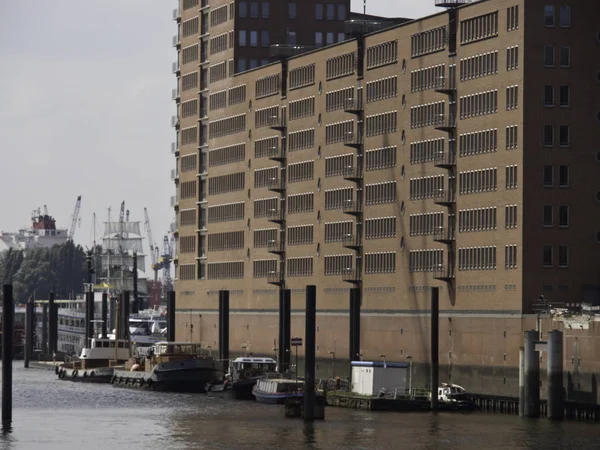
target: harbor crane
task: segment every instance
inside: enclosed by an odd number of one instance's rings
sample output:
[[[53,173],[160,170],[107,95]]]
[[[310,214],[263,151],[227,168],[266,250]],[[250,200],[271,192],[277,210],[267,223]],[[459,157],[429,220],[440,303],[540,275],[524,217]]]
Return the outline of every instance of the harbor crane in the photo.
[[[173,257],[172,255],[173,251],[173,239],[169,243],[169,237],[165,234],[163,241],[163,251],[159,261],[161,267],[163,271],[162,274],[163,294],[166,299],[167,293],[168,292],[173,289],[173,283],[170,270]]]
[[[161,268],[161,264],[159,264],[158,260],[158,256],[159,250],[153,239],[151,229],[149,216],[147,208],[144,208],[145,222],[144,224],[150,248],[150,253],[152,266],[151,266],[154,272],[154,281],[156,282],[158,279],[158,273]]]
[[[78,195],[72,218],[71,226],[68,233],[68,239],[72,241],[73,241],[76,228],[78,221],[80,211],[81,201],[81,195]],[[44,208],[46,209],[45,205]]]

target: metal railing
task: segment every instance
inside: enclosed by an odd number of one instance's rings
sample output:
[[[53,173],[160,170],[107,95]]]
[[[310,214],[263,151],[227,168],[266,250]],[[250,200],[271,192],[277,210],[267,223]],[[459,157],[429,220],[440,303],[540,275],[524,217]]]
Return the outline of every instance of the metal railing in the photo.
[[[352,131],[346,133],[343,137],[343,143],[346,145],[361,145],[362,143],[362,137],[360,133]]]
[[[342,208],[343,212],[346,213],[358,213],[362,212],[362,205],[358,201],[352,200],[348,200],[344,202],[343,201]]]
[[[350,282],[355,281],[360,281],[360,275],[356,269],[351,268],[347,268],[342,271],[342,280]]]
[[[264,185],[269,189],[283,189],[283,185],[282,181],[283,180],[278,177],[274,177],[267,180],[266,180]]]
[[[178,179],[179,177],[179,173],[177,169],[171,169],[171,180],[174,181]]]
[[[454,152],[446,151],[441,151],[434,154],[434,165],[439,166],[452,166],[456,165],[456,160]]]
[[[273,128],[282,128],[286,127],[286,119],[284,113],[279,114],[272,116],[270,116],[267,121],[267,126]]]
[[[269,272],[267,275],[267,282],[270,283],[278,283],[281,281],[280,272]]]
[[[456,88],[456,81],[455,77],[447,76],[441,76],[443,77],[438,77],[434,82],[434,89],[443,91],[448,90],[455,90]]]
[[[344,101],[344,112],[360,111],[363,109],[362,102],[362,98],[360,97],[357,98],[353,97],[349,97],[351,98],[346,98]]]
[[[434,241],[444,241],[448,242],[456,240],[455,239],[455,229],[451,227],[437,227],[434,231],[433,237]]]
[[[179,46],[181,42],[180,39],[179,35],[174,35],[172,39],[172,43],[173,47],[175,47]]]
[[[362,238],[360,235],[356,235],[356,236],[350,233],[351,234],[345,234],[342,238],[342,244],[344,247],[353,248],[357,248],[362,246]]]
[[[446,267],[445,265],[441,264],[433,268],[433,276],[434,278],[443,279],[453,279],[455,278],[454,271],[451,267]]]
[[[434,193],[434,202],[440,204],[445,204],[454,203],[456,199],[455,198],[455,194],[454,190],[450,189],[440,189]]]
[[[450,114],[440,114],[436,116],[434,124],[435,128],[439,129],[452,128],[456,127],[456,119],[454,115]]]
[[[177,224],[178,223],[172,222],[170,225],[170,232],[173,233],[177,232],[178,229]]]
[[[352,179],[361,178],[358,169],[353,166],[347,166],[342,169],[342,174],[344,178],[348,179]]]
[[[173,20],[177,20],[181,18],[179,8],[175,8],[174,10],[173,8]]]

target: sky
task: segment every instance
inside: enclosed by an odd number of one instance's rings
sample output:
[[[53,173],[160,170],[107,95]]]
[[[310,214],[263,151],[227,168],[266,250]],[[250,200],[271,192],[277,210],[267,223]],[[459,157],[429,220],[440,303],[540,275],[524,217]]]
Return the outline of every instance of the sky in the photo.
[[[113,217],[117,217],[122,200],[130,211],[130,220],[144,221],[144,207],[148,208],[154,241],[160,244],[175,216],[169,200],[176,190],[169,174],[176,164],[169,147],[175,136],[170,120],[176,109],[170,93],[177,83],[170,66],[176,59],[176,51],[172,46],[172,37],[177,31],[171,14],[178,2],[170,0],[0,0],[0,140],[0,229],[9,232],[28,225],[33,210],[46,205],[60,227],[69,228],[78,194],[82,196],[80,219],[75,235],[75,243],[90,247],[93,237],[93,213],[99,224],[107,219],[109,206]],[[434,0],[367,0],[367,14],[414,18],[435,13]],[[352,10],[362,12],[364,0],[352,0]]]

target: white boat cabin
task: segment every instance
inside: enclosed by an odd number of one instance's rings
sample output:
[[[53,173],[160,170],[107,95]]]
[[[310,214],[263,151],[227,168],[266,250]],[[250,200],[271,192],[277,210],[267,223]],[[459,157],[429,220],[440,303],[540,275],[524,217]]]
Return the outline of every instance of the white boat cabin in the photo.
[[[287,393],[301,391],[304,389],[304,382],[300,380],[280,379],[262,379],[257,381],[256,389],[264,393],[270,394],[274,394]]]
[[[465,397],[466,391],[464,388],[458,385],[449,383],[443,383],[438,389],[438,400],[444,402],[452,402],[456,401],[461,400]]]
[[[91,348],[82,348],[80,356],[80,359],[85,360],[115,360],[115,350],[116,350],[117,360],[127,360],[130,356],[130,352],[129,343],[126,341],[119,341],[116,349],[115,346],[116,341],[109,339],[93,338],[91,341]]]
[[[267,373],[275,373],[277,370],[277,363],[273,358],[263,357],[238,357],[231,362],[231,367],[230,367],[232,379],[249,378]]]
[[[169,342],[164,341],[155,343],[149,351],[153,355],[159,356],[162,355],[197,355],[202,353],[202,347],[200,343],[180,342]]]

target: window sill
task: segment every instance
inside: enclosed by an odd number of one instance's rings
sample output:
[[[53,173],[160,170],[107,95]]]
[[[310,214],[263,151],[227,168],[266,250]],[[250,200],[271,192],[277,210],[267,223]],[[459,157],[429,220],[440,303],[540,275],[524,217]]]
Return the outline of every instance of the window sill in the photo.
[[[543,267],[544,268],[552,268],[555,266],[551,265],[544,264]]]
[[[544,107],[547,108],[552,108],[556,105],[552,104],[544,104]]]
[[[552,224],[543,224],[543,227],[546,228],[552,228],[555,226]]]

